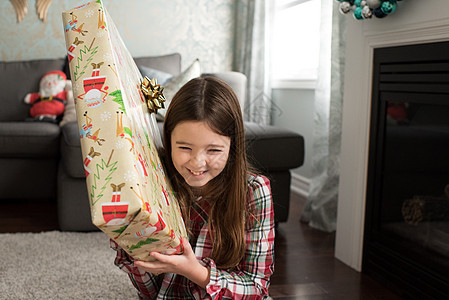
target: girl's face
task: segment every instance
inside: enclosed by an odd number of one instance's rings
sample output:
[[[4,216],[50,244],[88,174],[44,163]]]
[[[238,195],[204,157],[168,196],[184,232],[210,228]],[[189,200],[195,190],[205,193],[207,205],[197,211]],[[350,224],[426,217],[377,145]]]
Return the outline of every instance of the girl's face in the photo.
[[[174,165],[176,169],[186,181],[188,185],[194,188],[203,187],[211,180],[217,176],[222,172],[226,165],[229,155],[231,139],[228,137],[220,135],[211,130],[207,123],[198,121],[186,121],[178,124],[174,129],[171,135],[172,159]]]

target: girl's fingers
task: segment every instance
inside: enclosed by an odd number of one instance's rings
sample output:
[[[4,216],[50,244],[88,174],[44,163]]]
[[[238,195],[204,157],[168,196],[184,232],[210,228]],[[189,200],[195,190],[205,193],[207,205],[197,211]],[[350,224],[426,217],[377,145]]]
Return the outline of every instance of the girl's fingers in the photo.
[[[157,252],[151,252],[150,255],[156,259],[158,260],[156,261],[163,262],[167,262],[167,259],[165,258],[168,256]]]
[[[140,261],[135,261],[134,264],[136,266],[144,268],[152,268],[153,266],[153,264],[148,262]]]
[[[157,261],[151,262],[139,261],[135,261],[134,264],[136,266],[150,269],[153,268],[160,268],[163,264],[163,262]]]

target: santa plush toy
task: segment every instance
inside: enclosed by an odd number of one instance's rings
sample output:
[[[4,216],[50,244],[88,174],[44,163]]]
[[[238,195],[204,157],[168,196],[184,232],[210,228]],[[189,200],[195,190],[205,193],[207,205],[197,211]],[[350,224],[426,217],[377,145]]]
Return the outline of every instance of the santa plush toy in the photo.
[[[49,71],[41,78],[39,92],[27,94],[24,99],[25,103],[32,104],[30,111],[30,115],[37,121],[44,121],[57,122],[57,118],[62,115],[63,115],[66,103],[72,99],[73,99],[73,95],[71,81],[67,79],[65,73],[61,71]]]

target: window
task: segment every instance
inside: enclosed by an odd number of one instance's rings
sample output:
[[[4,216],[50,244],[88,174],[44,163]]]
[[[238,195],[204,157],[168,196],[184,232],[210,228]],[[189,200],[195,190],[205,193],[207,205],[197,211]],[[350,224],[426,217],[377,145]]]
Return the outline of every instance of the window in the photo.
[[[317,77],[320,39],[320,11],[321,5],[320,0],[278,0],[273,22],[271,58],[272,82],[275,87],[284,84],[288,82],[296,84],[305,82],[314,83]]]

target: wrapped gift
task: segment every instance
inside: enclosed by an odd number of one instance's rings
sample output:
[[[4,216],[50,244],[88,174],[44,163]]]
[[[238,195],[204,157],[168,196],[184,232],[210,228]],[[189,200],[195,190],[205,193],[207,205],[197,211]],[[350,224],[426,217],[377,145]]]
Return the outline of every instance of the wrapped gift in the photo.
[[[163,103],[162,89],[154,80],[142,79],[137,67],[101,1],[95,1],[63,12],[63,20],[66,44],[74,95],[87,186],[93,223],[117,243],[134,258],[151,261],[150,250],[170,254],[182,252],[181,238],[187,236],[179,206],[158,154],[161,144],[161,140],[154,113]]]

